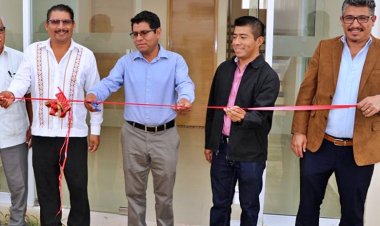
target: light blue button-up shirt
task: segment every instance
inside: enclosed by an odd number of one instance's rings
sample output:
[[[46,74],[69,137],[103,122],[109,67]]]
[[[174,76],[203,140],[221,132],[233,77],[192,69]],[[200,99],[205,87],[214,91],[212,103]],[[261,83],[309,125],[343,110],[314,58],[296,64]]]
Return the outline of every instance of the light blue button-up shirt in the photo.
[[[108,76],[100,81],[89,93],[95,94],[98,100],[102,101],[106,100],[111,93],[115,92],[122,86],[124,86],[125,102],[132,103],[172,105],[177,103],[180,99],[184,98],[192,102],[194,101],[194,85],[188,73],[188,67],[183,57],[176,53],[166,50],[161,45],[158,56],[149,63],[139,51],[135,51],[120,58]],[[176,112],[172,109],[168,107],[154,107],[125,105],[124,116],[125,120],[131,121],[150,126],[155,126],[163,124],[173,120],[176,116]]]
[[[373,40],[370,38],[365,45],[353,59],[344,35],[341,39],[344,45],[337,84],[335,93],[332,102],[333,105],[350,104],[356,104],[358,95],[360,81],[362,72],[369,47]],[[332,136],[342,138],[352,138],[353,136],[355,114],[356,108],[348,108],[346,109],[342,109],[330,110],[327,124],[326,133]]]

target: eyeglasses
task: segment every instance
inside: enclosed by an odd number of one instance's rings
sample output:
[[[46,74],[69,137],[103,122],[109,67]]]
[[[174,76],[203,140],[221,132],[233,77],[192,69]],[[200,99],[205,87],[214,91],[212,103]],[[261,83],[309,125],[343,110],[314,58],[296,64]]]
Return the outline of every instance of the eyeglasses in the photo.
[[[5,33],[5,31],[6,27],[0,27],[0,34]]]
[[[56,26],[60,25],[61,21],[63,25],[63,26],[67,26],[73,24],[74,20],[70,19],[49,19],[48,22],[53,25]]]
[[[362,24],[363,23],[367,23],[372,16],[360,15],[356,17],[351,15],[346,15],[348,16],[343,16],[342,19],[345,24],[352,24],[355,20],[355,18],[358,22],[358,23]]]
[[[139,34],[142,38],[145,38],[148,34],[148,33],[152,32],[156,32],[156,29],[152,29],[150,30],[143,30],[139,32],[132,32],[129,34],[133,40],[134,39],[138,37]]]

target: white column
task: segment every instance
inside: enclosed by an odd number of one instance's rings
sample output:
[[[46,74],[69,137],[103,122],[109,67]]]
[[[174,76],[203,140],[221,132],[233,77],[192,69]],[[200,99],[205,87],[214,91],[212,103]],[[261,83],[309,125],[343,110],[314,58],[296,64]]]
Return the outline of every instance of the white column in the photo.
[[[31,5],[32,0],[23,0],[23,49],[24,49],[29,45],[31,44],[32,30],[31,28],[32,24]]]
[[[29,45],[31,44],[32,31],[31,26],[32,28],[32,17],[31,13],[32,5],[32,0],[23,0],[23,49],[24,49]],[[32,206],[34,205],[35,197],[35,187],[34,172],[32,166],[32,149],[29,150],[28,161],[28,193],[27,204],[28,206]]]
[[[274,0],[268,0],[267,3],[267,9],[266,28],[266,32],[265,59],[268,63],[268,64],[272,66],[273,59],[273,50],[274,30]]]
[[[375,14],[377,17],[377,19],[372,30],[372,33],[375,37],[380,38],[380,18],[379,20],[380,16],[380,0],[375,0],[376,6],[375,10]]]

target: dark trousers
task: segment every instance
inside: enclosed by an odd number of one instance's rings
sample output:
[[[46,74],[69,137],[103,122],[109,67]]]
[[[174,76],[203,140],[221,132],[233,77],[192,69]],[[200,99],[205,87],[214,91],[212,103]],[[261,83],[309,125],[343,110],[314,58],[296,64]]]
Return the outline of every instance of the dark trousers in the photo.
[[[210,226],[230,226],[231,207],[235,191],[236,182],[238,182],[239,190],[239,198],[242,211],[241,216],[241,226],[257,226],[258,215],[260,208],[259,196],[262,189],[262,177],[265,166],[265,162],[244,162],[230,161],[226,159],[226,154],[229,147],[228,144],[222,142],[219,151],[214,152],[211,165],[211,181],[213,197],[213,206],[210,212]]]
[[[336,146],[331,142],[324,140],[319,150],[314,153],[308,151],[304,153],[304,157],[300,161],[300,169],[301,175],[300,180],[301,184],[300,199],[300,203],[296,220],[296,226],[318,226],[319,222],[320,206],[322,203],[328,181],[333,172],[335,172],[336,180],[340,197],[341,211],[341,215],[340,226],[363,226],[364,207],[367,193],[371,180],[374,168],[374,165],[362,166],[357,166],[354,160],[352,146],[346,147]]]
[[[62,225],[61,220],[61,213],[57,215],[59,211],[61,203],[60,199],[59,180],[60,169],[58,164],[59,160],[59,151],[64,141],[64,137],[46,137],[32,136],[33,150],[33,166],[36,182],[38,199],[40,206],[40,216],[41,226],[58,226]],[[86,137],[71,137],[69,141],[69,147],[67,155],[67,160],[64,173],[70,195],[70,204],[71,208],[68,218],[68,226],[90,226],[90,213],[87,189],[88,176],[87,157],[88,149]],[[64,154],[63,153],[61,161],[63,161]]]

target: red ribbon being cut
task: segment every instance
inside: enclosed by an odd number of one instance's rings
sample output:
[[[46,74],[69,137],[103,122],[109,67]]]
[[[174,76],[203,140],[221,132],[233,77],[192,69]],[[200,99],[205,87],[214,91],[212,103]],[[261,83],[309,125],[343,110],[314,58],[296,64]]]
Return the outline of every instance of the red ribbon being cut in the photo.
[[[241,108],[245,110],[270,111],[297,111],[320,110],[331,110],[338,109],[353,108],[357,106],[357,104],[346,104],[342,105],[314,105],[292,106],[284,106],[262,107],[257,107]],[[181,107],[177,105],[165,104],[139,103],[133,102],[123,102],[101,101],[96,101],[95,104],[114,105],[120,105],[148,107],[154,107],[171,108],[176,109]],[[54,101],[57,99],[45,98],[27,98],[23,97],[21,98],[17,97],[14,99],[20,100],[43,101]],[[223,109],[228,107],[226,106],[205,106],[205,108],[212,109]],[[83,100],[67,100],[67,102],[74,103],[83,103],[87,101]]]
[[[60,173],[59,178],[59,187],[61,199],[61,205],[57,215],[62,212],[62,181],[64,173],[64,169],[66,164],[68,147],[69,142],[70,132],[72,125],[73,116],[70,103],[83,103],[87,101],[83,100],[67,100],[63,92],[58,88],[60,92],[56,94],[57,99],[43,98],[14,98],[20,100],[43,101],[47,101],[45,106],[50,107],[50,114],[54,116],[65,117],[68,111],[68,130],[65,139],[64,143],[61,148],[59,158]],[[357,106],[356,104],[347,104],[343,105],[317,105],[295,106],[284,106],[262,107],[257,107],[241,108],[245,110],[268,111],[299,111],[322,110],[331,110],[338,109],[353,108]],[[101,101],[96,102],[96,104],[113,105],[122,105],[133,106],[150,107],[173,108],[173,109],[180,108],[180,106],[167,104],[136,103],[132,102],[121,102]],[[223,110],[227,106],[206,106],[206,108],[211,109],[219,109]],[[64,155],[62,160],[62,154]]]

